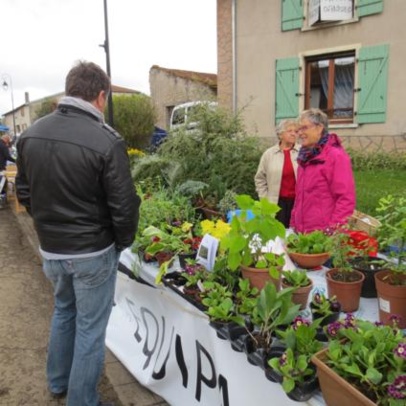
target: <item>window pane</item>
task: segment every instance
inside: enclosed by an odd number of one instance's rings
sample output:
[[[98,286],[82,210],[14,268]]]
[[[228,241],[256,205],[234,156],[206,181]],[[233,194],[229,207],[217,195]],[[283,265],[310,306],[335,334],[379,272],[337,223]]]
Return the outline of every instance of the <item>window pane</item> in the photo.
[[[346,57],[344,58],[336,58],[335,61],[334,93],[334,112],[333,117],[340,118],[353,117],[353,111],[354,67],[354,57]]]
[[[310,108],[318,108],[323,110],[327,110],[328,84],[328,60],[320,60],[322,61],[312,62],[311,65],[311,72],[310,95]]]

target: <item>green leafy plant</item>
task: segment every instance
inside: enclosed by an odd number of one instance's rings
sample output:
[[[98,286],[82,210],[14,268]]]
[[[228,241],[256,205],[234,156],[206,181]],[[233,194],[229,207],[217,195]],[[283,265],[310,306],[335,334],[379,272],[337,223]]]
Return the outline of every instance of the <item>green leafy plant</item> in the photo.
[[[307,234],[302,233],[292,234],[287,237],[287,246],[288,250],[296,253],[311,254],[318,254],[323,253],[330,252],[332,246],[332,242],[331,237],[319,230],[317,230]]]
[[[284,238],[286,231],[285,226],[274,217],[280,208],[275,204],[270,202],[265,197],[257,201],[247,195],[239,195],[235,198],[242,214],[233,216],[229,233],[222,238],[220,242],[220,247],[225,250],[228,260],[228,265],[231,270],[236,270],[242,265],[258,268],[268,268],[270,275],[275,278],[279,278],[279,268],[284,265],[284,260],[283,256],[276,255],[265,248],[268,242],[279,237]],[[248,219],[248,212],[252,213],[253,217]]]
[[[323,293],[315,292],[310,303],[310,308],[312,313],[317,315],[322,318],[332,315],[334,313],[340,312],[341,306],[334,295],[328,299]]]
[[[379,205],[376,210],[378,213],[377,219],[383,224],[378,228],[378,238],[382,246],[387,248],[392,246],[392,250],[388,255],[393,261],[387,265],[391,273],[389,276],[389,283],[396,285],[406,284],[406,265],[405,261],[406,257],[406,197],[396,197],[389,195],[379,200]]]
[[[315,377],[315,369],[311,363],[311,357],[321,349],[323,345],[317,338],[317,329],[319,326],[319,321],[311,323],[300,316],[297,316],[289,327],[285,330],[277,330],[277,335],[281,338],[282,342],[286,345],[287,349],[282,356],[273,358],[268,361],[269,366],[283,376],[282,386],[286,393],[292,392],[296,385],[303,383],[310,377]]]
[[[311,281],[306,272],[307,271],[299,270],[288,270],[286,271],[282,271],[282,275],[284,283],[290,286],[295,287],[303,287],[308,286],[311,282]]]
[[[222,216],[226,217],[229,211],[235,210],[237,207],[236,197],[237,195],[234,191],[230,190],[226,190],[226,191],[222,199],[219,201],[217,206]]]
[[[248,315],[252,314],[257,302],[257,298],[259,294],[259,290],[254,287],[252,288],[248,279],[239,278],[238,283],[238,288],[235,294],[234,299],[237,314],[244,315]]]
[[[360,275],[354,270],[352,265],[351,260],[356,252],[355,248],[350,244],[350,237],[348,233],[344,232],[340,229],[334,231],[331,237],[332,245],[331,251],[332,253],[332,260],[333,268],[337,270],[332,277],[336,280],[344,282],[350,282],[355,281],[360,279]]]
[[[290,324],[292,321],[299,313],[300,305],[294,305],[292,302],[292,293],[295,288],[290,288],[284,289],[278,292],[273,284],[268,282],[261,291],[257,299],[256,305],[252,312],[251,319],[253,323],[258,329],[258,334],[254,335],[249,333],[258,346],[268,349],[272,341],[272,335],[274,335],[277,328],[281,326]]]
[[[282,386],[286,393],[290,393],[294,389],[297,384],[304,383],[307,378],[315,375],[315,370],[308,361],[307,356],[303,354],[296,355],[290,347],[278,358],[273,358],[268,361],[269,366],[279,373],[283,377]]]
[[[365,395],[379,406],[388,406],[403,405],[406,398],[406,375],[405,371],[406,361],[406,339],[403,335],[401,330],[395,326],[385,326],[362,320],[357,320],[349,314],[344,321],[335,323],[329,326],[329,330],[333,337],[329,342],[326,362],[336,373],[349,382]]]

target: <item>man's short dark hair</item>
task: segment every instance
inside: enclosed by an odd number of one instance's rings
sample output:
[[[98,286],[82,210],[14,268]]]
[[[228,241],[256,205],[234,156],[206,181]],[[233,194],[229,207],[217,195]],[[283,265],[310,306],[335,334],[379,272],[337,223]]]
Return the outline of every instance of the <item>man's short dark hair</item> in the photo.
[[[66,96],[78,97],[86,101],[91,102],[97,98],[101,91],[105,91],[107,95],[110,90],[110,80],[106,73],[95,63],[89,62],[79,61],[69,72],[66,78],[65,87],[65,92]]]

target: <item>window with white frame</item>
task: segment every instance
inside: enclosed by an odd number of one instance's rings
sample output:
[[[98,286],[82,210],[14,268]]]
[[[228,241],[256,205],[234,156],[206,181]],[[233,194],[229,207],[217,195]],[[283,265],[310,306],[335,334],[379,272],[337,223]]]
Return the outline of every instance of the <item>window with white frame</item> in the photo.
[[[318,108],[324,111],[328,116],[331,121],[347,123],[353,121],[354,111],[354,87],[355,65],[355,51],[351,51],[344,53],[313,56],[305,59],[305,94],[304,105],[305,109],[312,108]]]

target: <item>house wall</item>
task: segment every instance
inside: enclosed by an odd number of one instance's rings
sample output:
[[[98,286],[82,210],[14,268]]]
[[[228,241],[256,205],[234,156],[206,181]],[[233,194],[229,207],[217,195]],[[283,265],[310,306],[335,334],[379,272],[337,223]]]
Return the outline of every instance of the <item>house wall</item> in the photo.
[[[216,97],[216,92],[207,85],[197,81],[181,78],[171,74],[158,68],[151,68],[149,75],[151,99],[152,98],[157,115],[156,126],[167,130],[169,127],[169,120],[173,107],[179,104],[186,102],[200,100],[214,100]]]
[[[256,0],[257,1],[236,0],[236,93],[237,109],[244,107],[245,123],[250,131],[256,133],[260,137],[274,136],[275,118],[275,63],[277,59],[301,56],[304,52],[335,49],[345,46],[362,47],[389,43],[389,59],[386,122],[381,124],[343,125],[333,128],[340,136],[348,138],[347,143],[359,144],[361,138],[371,144],[382,145],[382,136],[386,137],[384,143],[399,145],[406,150],[406,116],[404,112],[404,96],[406,88],[406,76],[403,71],[406,60],[406,26],[403,21],[406,14],[406,0],[392,0],[384,2],[384,9],[382,13],[364,17],[355,22],[306,31],[300,29],[282,32],[281,27],[282,1]],[[219,100],[226,100],[221,91],[227,94],[229,90],[222,87],[223,82],[228,83],[219,69]],[[219,67],[229,60],[227,53],[223,52],[219,54]],[[229,1],[219,0],[218,5],[223,14],[222,7],[226,7]],[[301,83],[302,94],[304,84]],[[302,101],[300,109],[304,106]]]
[[[217,42],[218,64],[218,101],[219,105],[233,109],[233,55],[232,14],[232,0],[218,0],[217,5]]]

